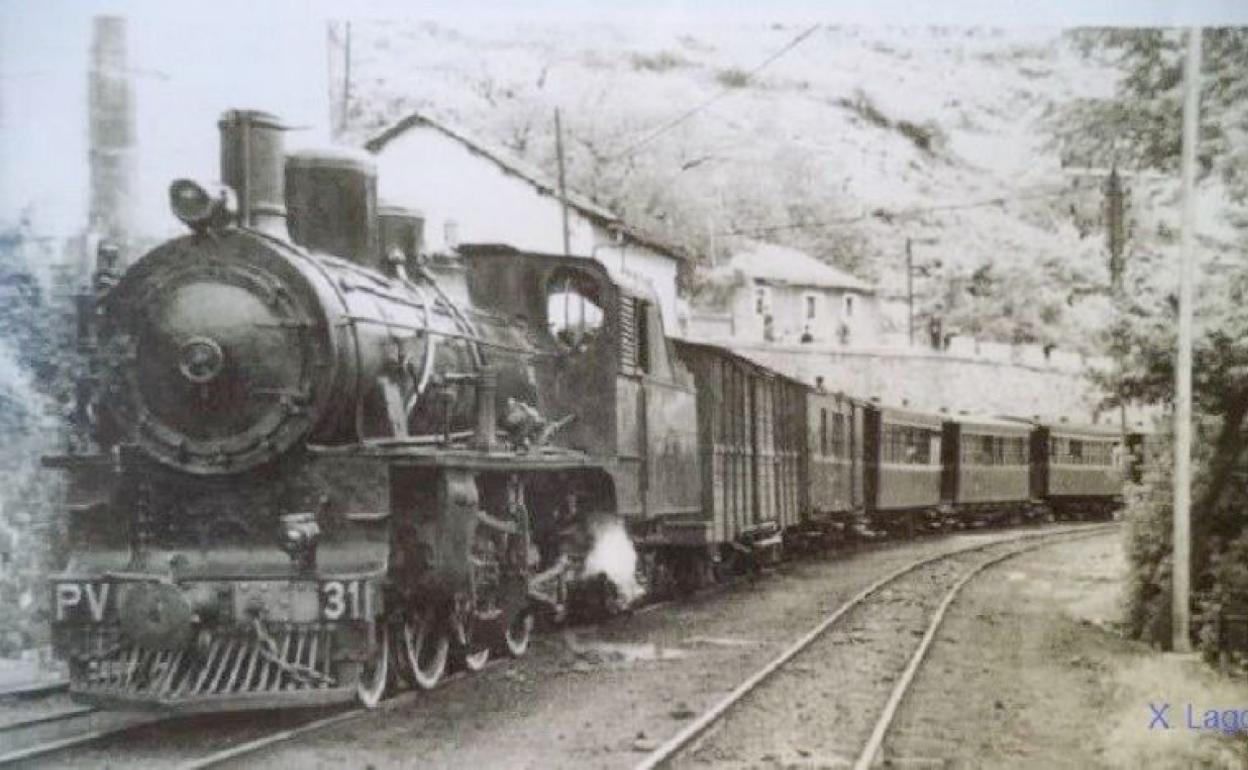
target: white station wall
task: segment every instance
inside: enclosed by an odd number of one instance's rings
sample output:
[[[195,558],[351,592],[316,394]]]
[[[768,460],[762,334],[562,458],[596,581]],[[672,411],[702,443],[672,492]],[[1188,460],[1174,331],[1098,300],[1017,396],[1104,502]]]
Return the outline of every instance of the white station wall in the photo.
[[[501,243],[523,250],[551,253],[563,253],[561,205],[556,197],[540,193],[529,181],[507,171],[459,141],[429,126],[414,126],[388,142],[377,154],[379,196],[382,202],[416,208],[425,215],[426,243],[434,250],[447,249],[448,223],[454,223],[455,239],[460,243]],[[568,209],[571,254],[595,258],[617,271],[622,269],[647,281],[658,297],[668,334],[678,330],[676,292],[677,260],[631,241],[621,249],[607,231],[573,208]]]

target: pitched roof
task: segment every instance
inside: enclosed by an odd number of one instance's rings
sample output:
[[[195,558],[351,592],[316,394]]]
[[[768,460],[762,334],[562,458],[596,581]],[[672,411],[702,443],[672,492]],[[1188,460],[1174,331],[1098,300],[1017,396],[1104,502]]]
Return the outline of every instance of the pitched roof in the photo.
[[[464,145],[469,151],[490,161],[507,174],[515,176],[529,184],[540,194],[555,198],[559,197],[557,185],[550,180],[537,168],[494,144],[474,136],[442,119],[418,111],[411,113],[365,143],[364,147],[371,153],[379,153],[388,143],[415,127],[427,126]],[[677,259],[687,259],[689,255],[674,245],[665,243],[624,222],[613,212],[584,195],[568,188],[566,195],[567,205],[600,224],[610,227],[629,239]]]
[[[845,271],[825,263],[810,255],[796,249],[765,242],[746,240],[741,248],[732,254],[728,263],[720,265],[711,271],[712,275],[740,272],[763,283],[830,289],[847,289],[867,293],[874,292],[874,286]]]

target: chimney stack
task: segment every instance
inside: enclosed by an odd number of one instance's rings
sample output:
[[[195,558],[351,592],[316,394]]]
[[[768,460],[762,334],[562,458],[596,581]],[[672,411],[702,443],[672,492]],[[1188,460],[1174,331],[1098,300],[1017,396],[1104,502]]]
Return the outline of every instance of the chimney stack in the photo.
[[[133,234],[135,162],[135,116],[133,95],[127,61],[125,19],[113,16],[96,16],[93,21],[90,61],[88,99],[90,191],[89,208],[89,226],[94,235],[118,247],[123,261]]]

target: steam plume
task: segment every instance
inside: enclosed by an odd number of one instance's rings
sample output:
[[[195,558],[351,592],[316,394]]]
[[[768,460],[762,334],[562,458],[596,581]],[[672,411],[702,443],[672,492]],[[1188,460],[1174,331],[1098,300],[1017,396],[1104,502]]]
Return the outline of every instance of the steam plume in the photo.
[[[585,563],[585,577],[603,574],[614,586],[619,594],[622,605],[626,607],[639,600],[645,591],[636,577],[637,553],[621,521],[613,518],[602,518],[592,524],[593,543]]]

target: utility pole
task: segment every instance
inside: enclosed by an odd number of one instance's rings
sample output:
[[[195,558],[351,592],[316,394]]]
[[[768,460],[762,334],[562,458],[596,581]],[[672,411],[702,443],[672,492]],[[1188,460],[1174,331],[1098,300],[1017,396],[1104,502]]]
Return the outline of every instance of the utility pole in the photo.
[[[908,343],[911,348],[914,344],[914,304],[913,271],[912,238],[906,238],[906,245],[907,287],[908,311]]]
[[[1124,203],[1125,193],[1115,162],[1106,178],[1105,191],[1106,238],[1109,255],[1108,267],[1110,278],[1111,298],[1119,313],[1119,323],[1115,325],[1115,347],[1117,351],[1118,393],[1122,447],[1126,446],[1127,423],[1125,398],[1122,383],[1126,365],[1121,334],[1125,332],[1121,324],[1125,322],[1125,314],[1121,312],[1124,295],[1125,244],[1126,236]]]
[[[929,237],[919,238],[907,237],[905,246],[906,260],[907,295],[908,313],[908,333],[909,345],[913,347],[915,330],[914,293],[914,276],[916,270],[913,259],[913,245],[917,243],[923,245],[930,245],[939,243],[938,239]],[[919,275],[929,278],[931,269],[941,267],[943,262],[939,259],[929,260],[918,266]]]
[[[562,233],[564,256],[570,256],[570,236],[565,172],[565,163],[562,134],[560,111],[556,108],[554,115],[558,169],[559,196],[561,205],[562,221]]]
[[[1195,168],[1198,133],[1202,31],[1199,26],[1188,30],[1185,70],[1181,167],[1183,200],[1180,255],[1179,326],[1176,372],[1175,440],[1175,464],[1173,497],[1172,646],[1175,652],[1190,652],[1191,488],[1193,297],[1193,254],[1195,219]]]
[[[345,133],[349,124],[349,114],[351,79],[351,21],[345,21],[344,60],[343,90],[341,111],[342,121],[341,131]]]
[[[347,21],[332,21],[327,21],[327,71],[330,132],[335,139],[341,139],[349,124],[349,108],[351,93],[351,23]]]
[[[1109,270],[1112,294],[1116,299],[1121,294],[1123,283],[1125,236],[1124,190],[1116,163],[1112,166],[1106,181],[1105,189],[1106,203],[1106,226],[1107,246],[1109,253]]]

